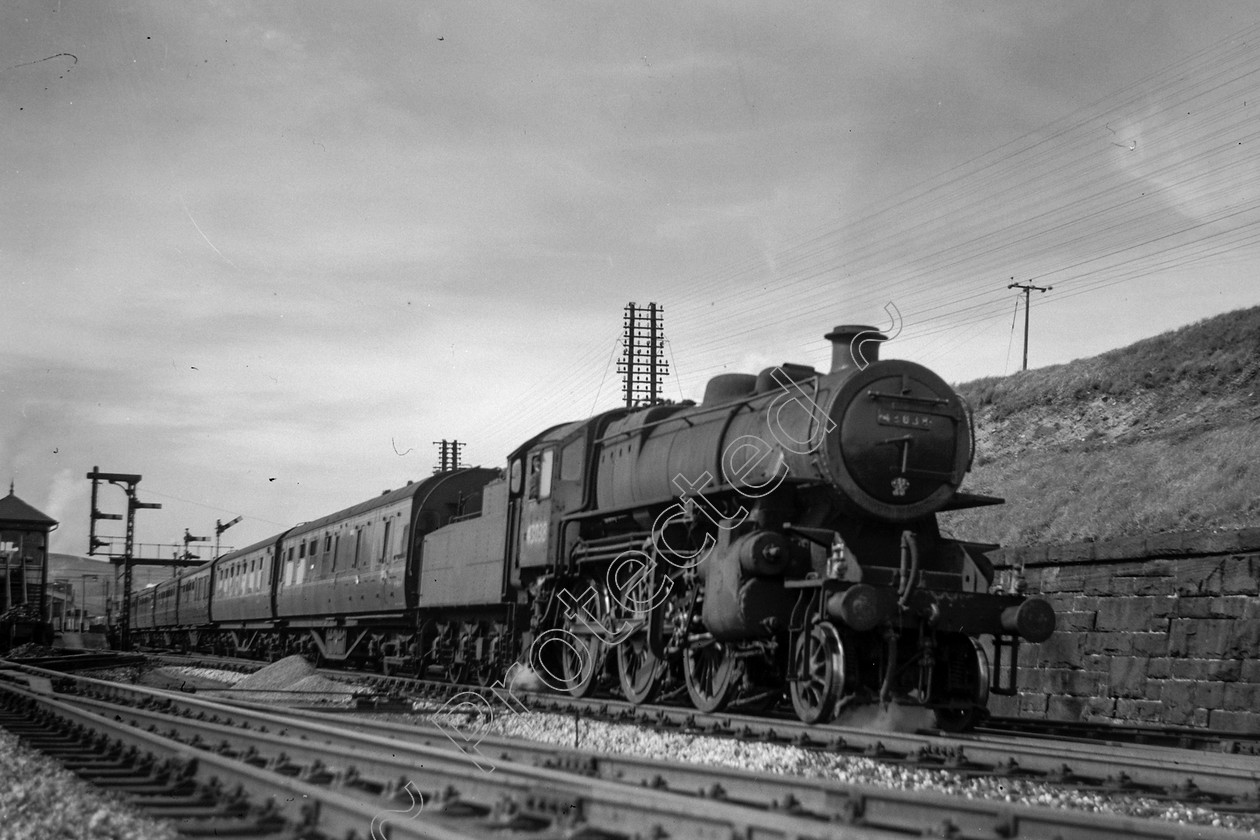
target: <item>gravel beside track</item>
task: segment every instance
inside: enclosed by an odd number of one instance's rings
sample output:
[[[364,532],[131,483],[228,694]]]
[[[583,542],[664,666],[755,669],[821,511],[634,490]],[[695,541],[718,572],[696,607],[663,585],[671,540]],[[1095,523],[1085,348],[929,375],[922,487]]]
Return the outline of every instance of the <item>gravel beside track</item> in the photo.
[[[867,758],[836,755],[817,750],[738,739],[656,730],[637,725],[605,723],[562,714],[532,713],[494,715],[484,733],[571,746],[576,743],[584,751],[629,754],[667,761],[715,764],[770,774],[790,774],[819,779],[916,791],[929,791],[970,798],[978,798],[1051,808],[1062,808],[1260,833],[1260,815],[1253,813],[1230,813],[1199,805],[1110,792],[1089,792],[1020,779],[913,768]],[[372,716],[377,718],[414,721],[432,719],[432,714]],[[461,714],[442,722],[481,732],[481,726],[471,726]]]
[[[302,657],[291,656],[266,665],[249,674],[217,668],[186,665],[164,665],[142,669],[120,668],[95,671],[84,675],[115,682],[167,689],[194,691],[203,696],[224,698],[239,697],[253,701],[286,704],[345,706],[353,704],[358,696],[371,693],[371,689],[331,679],[321,674]]]
[[[113,797],[90,786],[52,760],[28,749],[6,730],[0,728],[0,840],[170,840],[179,837],[170,826],[143,817]]]
[[[290,719],[267,712],[253,714],[199,699],[172,696],[168,705],[185,707],[180,713],[117,705],[92,698],[64,699],[16,687],[4,688],[16,698],[11,710],[38,719],[59,748],[66,721],[78,727],[76,756],[82,746],[95,751],[94,739],[82,740],[82,728],[108,736],[165,762],[178,760],[204,784],[217,783],[220,789],[248,790],[255,810],[264,801],[269,831],[275,831],[277,816],[300,837],[362,838],[366,826],[389,822],[390,837],[438,840],[514,836],[518,830],[532,836],[721,837],[797,838],[838,835],[809,815],[737,805],[624,784],[564,770],[512,762],[489,774],[449,747],[402,746],[388,739],[373,739],[327,727],[304,727],[301,734],[290,732]],[[842,834],[855,840],[890,837],[889,831],[853,825]],[[407,808],[390,807],[415,790]],[[168,731],[179,737],[175,742],[157,732]],[[181,761],[192,749],[196,761]],[[210,715],[189,712],[199,706]]]
[[[318,673],[316,668],[301,656],[294,655],[276,661],[250,674],[238,677],[226,691],[206,690],[199,692],[208,697],[230,697],[241,696],[255,702],[294,703],[345,706],[354,704],[356,696],[371,693],[371,690],[328,678]],[[189,670],[185,668],[175,668],[176,672]]]
[[[1129,792],[1078,789],[1028,779],[903,766],[899,763],[750,740],[657,729],[641,725],[610,723],[578,718],[578,744],[582,750],[635,755],[656,759],[716,764],[767,773],[792,774],[813,778],[907,790],[924,790],[959,796],[1053,808],[1067,808],[1090,813],[1105,813],[1188,825],[1209,826],[1260,834],[1260,814],[1204,804],[1145,796]],[[509,714],[506,710],[494,717],[485,733],[574,746],[575,718],[569,714],[541,713]],[[438,704],[421,704],[417,708],[431,713]],[[463,719],[448,722],[458,725]]]

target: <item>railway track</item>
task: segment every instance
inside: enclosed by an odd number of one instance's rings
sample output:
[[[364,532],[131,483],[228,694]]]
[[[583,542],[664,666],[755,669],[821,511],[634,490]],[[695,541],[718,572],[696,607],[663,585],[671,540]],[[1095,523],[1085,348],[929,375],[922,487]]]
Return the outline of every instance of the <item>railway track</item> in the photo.
[[[1141,725],[1117,725],[1100,723],[1035,720],[1024,718],[993,717],[976,729],[977,732],[1016,733],[1025,736],[1036,736],[1065,740],[1069,739],[1153,745],[1234,754],[1260,756],[1260,733],[1204,730],[1185,727],[1161,727]]]
[[[1241,755],[1260,755],[1260,733],[1224,731],[1184,727],[1164,727],[1083,722],[1068,722],[994,716],[974,730],[976,734],[1085,741],[1113,745],[1129,744]],[[334,679],[363,684],[387,696],[431,699],[469,690],[491,694],[485,686],[461,685],[402,676],[323,668],[318,671],[321,675]],[[152,659],[174,665],[210,667],[249,673],[270,663],[226,657],[205,657],[166,653],[149,654]],[[699,714],[686,706],[655,705],[638,707],[655,717],[662,708]],[[622,704],[619,709],[637,708],[613,698],[594,700],[600,705]],[[533,697],[553,699],[559,695],[517,691],[523,700]],[[582,699],[573,708],[586,710],[592,701]],[[785,716],[778,716],[774,719],[791,720]]]
[[[57,655],[25,657],[13,661],[18,664],[60,671],[77,671],[131,666],[141,664],[145,659],[144,654],[113,651],[83,651]]]
[[[947,770],[973,776],[983,775],[1034,780],[1081,790],[1140,795],[1168,801],[1206,803],[1223,810],[1250,813],[1260,811],[1260,763],[1251,755],[1192,750],[1160,743],[1135,743],[1109,737],[1118,727],[1084,727],[1071,738],[1048,736],[1035,730],[1031,736],[1014,727],[961,734],[883,731],[833,724],[822,726],[805,724],[793,718],[735,714],[704,714],[690,708],[661,705],[636,705],[613,699],[583,699],[548,693],[515,691],[510,697],[533,711],[568,714],[615,723],[636,723],[658,729],[690,732],[814,748],[837,754],[867,757],[903,766]],[[506,691],[352,672],[322,670],[330,678],[363,682],[383,692],[426,700],[436,708],[455,695],[485,699],[487,709],[506,695]]]
[[[794,720],[776,720],[740,715],[706,715],[667,708],[634,712],[608,701],[589,702],[543,696],[530,698],[531,710],[570,713],[577,707],[593,717],[613,721],[632,720],[655,727],[815,748],[833,753],[863,756],[906,766],[949,770],[966,775],[989,775],[1033,780],[1084,790],[1135,794],[1181,802],[1211,802],[1214,807],[1251,813],[1260,810],[1260,765],[1253,757],[1204,754],[1172,748],[1035,739],[1006,735],[950,735],[890,732],[838,726],[813,727]]]
[[[905,834],[851,820],[843,828],[827,815],[806,814],[792,807],[760,808],[717,796],[689,795],[600,778],[589,773],[506,762],[487,773],[458,749],[400,742],[259,710],[255,711],[152,689],[129,688],[131,699],[147,698],[149,709],[83,696],[66,696],[16,684],[0,685],[5,701],[4,723],[14,725],[41,748],[55,751],[92,780],[119,782],[130,798],[156,797],[151,809],[167,807],[182,820],[196,819],[190,833],[203,836],[226,833],[248,836],[422,838],[554,837],[558,836],[639,837],[892,838]],[[234,791],[215,800],[210,791]]]
[[[414,810],[411,800],[401,801],[409,786],[433,806],[426,820],[475,837],[487,825],[498,831],[537,833],[557,828],[608,831],[617,836],[771,836],[901,837],[921,835],[971,837],[1239,837],[1235,832],[835,783],[587,753],[510,739],[480,738],[474,755],[447,728],[391,725],[311,713],[275,714],[273,709],[79,678],[57,677],[58,687],[78,685],[80,694],[5,687],[22,704],[42,704],[60,721],[69,717],[92,734],[108,724],[122,728],[121,741],[155,732],[178,745],[165,748],[186,757],[172,769],[171,758],[149,760],[148,768],[161,767],[168,786],[173,778],[189,787],[188,760],[199,766],[203,753],[305,784],[296,815],[277,805],[277,797],[299,802],[291,786],[278,790],[251,779],[250,790],[270,791],[263,802],[230,804],[241,813],[225,816],[220,805],[217,819],[266,820],[272,831],[313,831],[311,810],[324,790],[378,809],[370,818]],[[342,801],[328,807],[336,818],[318,830],[330,838],[357,819],[363,837],[363,806],[354,812]],[[221,778],[230,771],[220,766],[210,778]],[[540,800],[531,790],[547,791]],[[67,739],[61,722],[58,738]],[[218,790],[232,788],[219,780]]]

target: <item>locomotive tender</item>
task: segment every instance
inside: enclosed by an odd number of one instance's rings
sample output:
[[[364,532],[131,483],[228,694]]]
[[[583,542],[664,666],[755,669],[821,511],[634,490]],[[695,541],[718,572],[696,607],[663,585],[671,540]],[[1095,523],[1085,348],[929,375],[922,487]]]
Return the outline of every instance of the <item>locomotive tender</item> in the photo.
[[[936,513],[1002,501],[959,490],[973,455],[973,434],[966,404],[938,375],[911,361],[877,359],[882,334],[867,326],[840,326],[827,335],[834,349],[829,372],[787,363],[755,374],[722,374],[709,381],[702,401],[611,411],[546,430],[510,453],[505,471],[471,468],[442,473],[220,557],[175,580],[136,595],[131,614],[137,635],[151,642],[267,656],[299,652],[383,668],[443,672],[451,681],[494,684],[518,662],[527,662],[547,684],[579,696],[610,689],[637,703],[685,694],[702,711],[770,705],[787,693],[801,720],[823,723],[853,704],[894,701],[930,707],[943,727],[964,728],[984,714],[989,693],[1013,693],[1019,641],[1044,641],[1055,628],[1050,604],[996,585],[986,546],[942,537]]]

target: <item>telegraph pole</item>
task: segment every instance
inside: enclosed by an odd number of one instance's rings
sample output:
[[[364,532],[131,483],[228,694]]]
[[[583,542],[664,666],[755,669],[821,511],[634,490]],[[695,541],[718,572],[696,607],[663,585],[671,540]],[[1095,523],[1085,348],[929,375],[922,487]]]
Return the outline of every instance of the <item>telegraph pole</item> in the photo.
[[[1022,290],[1025,297],[1025,326],[1022,370],[1026,371],[1028,364],[1028,355],[1030,310],[1030,293],[1035,290],[1043,293],[1052,289],[1052,286],[1042,287],[1036,286],[1031,283],[1023,284],[1013,282],[1008,285],[1008,289],[1015,288]]]
[[[631,302],[625,308],[623,337],[624,349],[623,360],[618,363],[618,372],[624,376],[623,391],[628,409],[636,404],[653,405],[661,402],[661,380],[668,372],[668,363],[663,357],[663,308],[652,302],[644,309]]]
[[[439,447],[439,464],[433,470],[434,474],[451,471],[460,468],[460,449],[467,444],[455,440],[449,440],[444,439],[440,441],[433,441],[432,444]]]

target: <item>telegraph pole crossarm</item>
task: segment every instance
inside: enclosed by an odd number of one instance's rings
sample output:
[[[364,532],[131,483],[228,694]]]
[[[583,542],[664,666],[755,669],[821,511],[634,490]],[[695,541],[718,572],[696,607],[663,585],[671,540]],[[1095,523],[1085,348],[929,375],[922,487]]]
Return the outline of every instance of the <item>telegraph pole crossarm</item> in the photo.
[[[439,447],[439,462],[433,471],[434,475],[461,468],[461,449],[467,444],[456,440],[448,440],[444,439],[440,441],[432,441],[434,445]]]
[[[663,308],[652,301],[645,309],[631,302],[626,305],[623,320],[623,359],[617,363],[617,372],[623,376],[623,388],[626,408],[632,408],[638,405],[654,405],[661,402],[661,380],[668,372],[668,363],[663,357],[664,336],[663,329]]]

